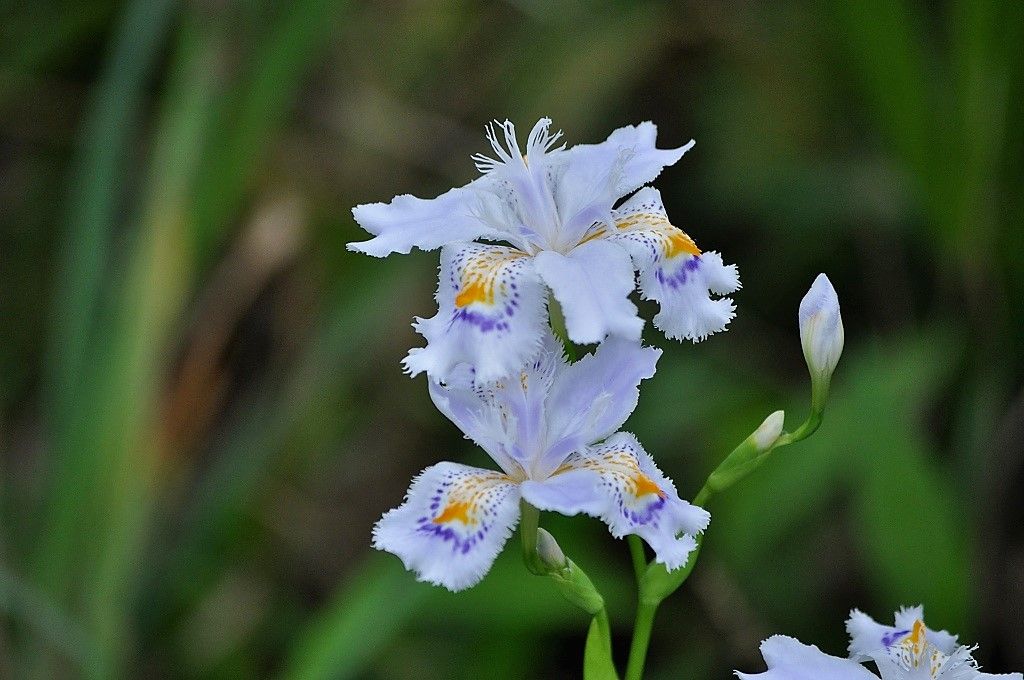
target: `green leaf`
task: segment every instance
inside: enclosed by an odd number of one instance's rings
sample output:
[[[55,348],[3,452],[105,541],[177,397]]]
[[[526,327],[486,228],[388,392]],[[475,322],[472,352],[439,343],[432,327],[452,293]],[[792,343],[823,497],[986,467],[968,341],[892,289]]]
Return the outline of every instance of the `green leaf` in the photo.
[[[924,602],[932,626],[962,630],[968,621],[968,599],[965,584],[970,583],[969,564],[970,554],[969,530],[962,508],[966,506],[949,481],[918,445],[920,438],[909,438],[904,446],[892,447],[885,452],[884,459],[866,460],[856,511],[857,523],[863,529],[858,533],[870,581],[890,609],[901,604],[913,605]]]
[[[606,613],[601,612],[592,620],[588,632],[584,654],[583,675],[585,680],[618,680],[618,675],[612,658],[610,629]]]
[[[315,58],[324,46],[341,12],[347,8],[348,3],[331,0],[302,0],[298,2],[281,4],[281,15],[262,45],[255,50],[247,77],[234,92],[227,96],[222,110],[218,136],[204,159],[196,194],[193,217],[200,255],[212,256],[225,229],[238,212],[264,163],[289,110],[294,104],[305,73],[314,64]]]
[[[355,677],[392,637],[396,635],[412,614],[419,610],[427,598],[430,590],[418,583],[390,557],[373,555],[357,575],[341,586],[332,603],[304,629],[299,632],[281,677],[290,680],[337,679]]]

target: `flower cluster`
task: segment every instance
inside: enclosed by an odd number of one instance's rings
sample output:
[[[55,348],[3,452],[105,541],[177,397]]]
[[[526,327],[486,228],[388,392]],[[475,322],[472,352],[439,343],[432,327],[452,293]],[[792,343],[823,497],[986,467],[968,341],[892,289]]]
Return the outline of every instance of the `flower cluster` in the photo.
[[[494,156],[474,155],[481,177],[430,200],[398,195],[391,202],[357,206],[354,219],[374,237],[348,247],[373,256],[441,248],[436,315],[417,319],[413,327],[426,339],[426,347],[411,349],[403,364],[410,374],[426,373],[433,403],[492,458],[499,470],[487,470],[446,462],[429,467],[414,480],[403,505],[385,514],[374,529],[374,546],[398,555],[419,578],[457,591],[481,580],[519,520],[521,503],[569,515],[584,513],[604,520],[615,537],[636,533],[650,544],[657,561],[671,571],[683,565],[709,521],[709,513],[682,500],[633,435],[619,430],[638,402],[640,380],[652,377],[661,350],[641,346],[642,321],[629,297],[639,284],[640,297],[658,302],[660,309],[652,322],[671,339],[698,341],[725,328],[735,312],[728,295],[739,288],[738,272],[715,252],[702,252],[688,235],[669,222],[658,190],[645,186],[692,147],[693,142],[674,150],[655,147],[656,127],[648,122],[615,130],[604,143],[565,148],[544,118],[531,129],[524,152],[509,121],[486,128]],[[549,295],[562,307],[568,340],[581,344],[600,343],[595,351],[570,365],[551,329],[548,314]]]
[[[868,670],[861,662],[872,662],[883,680],[982,680],[994,678],[1009,680],[1024,680],[1022,673],[990,674],[981,672],[972,655],[975,648],[958,644],[957,637],[945,631],[934,631],[924,625],[923,606],[901,609],[895,613],[894,627],[880,624],[862,612],[853,610],[846,624],[850,636],[849,658],[830,656],[817,648],[785,636],[774,636],[762,642],[761,651],[768,668],[766,672],[757,674],[735,673],[743,680],[879,680],[878,676]]]
[[[730,298],[713,298],[739,289],[738,273],[715,252],[702,253],[691,237],[669,222],[658,190],[645,186],[692,147],[693,142],[675,150],[655,148],[656,127],[650,122],[615,130],[603,144],[554,147],[562,133],[550,133],[550,120],[542,119],[533,127],[523,153],[510,122],[486,129],[495,157],[475,156],[482,177],[429,201],[404,194],[389,202],[357,206],[353,211],[356,221],[375,238],[349,245],[350,249],[376,256],[409,252],[413,247],[442,250],[436,316],[416,321],[415,328],[427,341],[426,347],[411,350],[404,367],[413,375],[423,372],[442,381],[462,362],[474,366],[481,382],[513,375],[539,351],[545,332],[549,291],[563,308],[568,337],[577,344],[597,343],[610,336],[639,342],[643,323],[628,296],[639,282],[641,295],[661,305],[653,323],[671,338],[697,341],[725,328],[735,311]]]

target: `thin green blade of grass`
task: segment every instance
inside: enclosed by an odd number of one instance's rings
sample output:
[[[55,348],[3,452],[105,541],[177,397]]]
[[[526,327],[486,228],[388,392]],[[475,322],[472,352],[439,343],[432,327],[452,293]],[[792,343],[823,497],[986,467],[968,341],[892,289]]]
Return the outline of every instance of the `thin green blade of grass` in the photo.
[[[78,510],[90,500],[77,480],[87,476],[94,462],[76,440],[90,438],[89,425],[81,420],[91,355],[95,347],[96,322],[104,290],[104,278],[111,259],[112,237],[130,174],[129,149],[137,131],[144,106],[145,86],[153,71],[173,14],[174,0],[138,0],[129,5],[120,20],[113,39],[113,45],[94,92],[81,131],[81,146],[71,174],[67,227],[57,281],[48,361],[48,424],[51,430],[53,487],[44,540],[40,544],[38,576],[41,584],[61,601],[75,581],[67,565],[74,560]]]
[[[100,651],[99,667],[91,677],[107,677],[116,673],[127,650],[135,590],[139,580],[140,555],[147,536],[161,445],[157,410],[173,325],[185,300],[193,266],[192,241],[185,208],[195,175],[195,158],[207,130],[207,113],[215,91],[191,32],[185,31],[156,131],[144,201],[132,228],[122,277],[111,285],[111,294],[103,302],[103,324],[95,333],[96,343],[84,372],[81,399],[70,406],[71,426],[63,443],[76,450],[76,459],[61,471],[53,491],[54,537],[48,556],[50,568],[60,567],[84,610],[83,620]]]
[[[194,220],[201,253],[208,257],[213,253],[229,223],[238,213],[259,171],[264,165],[268,150],[289,110],[294,104],[302,79],[347,4],[344,0],[301,0],[281,5],[283,14],[264,43],[254,55],[247,75],[219,113],[220,123],[215,141],[204,158],[194,204]]]
[[[140,579],[141,555],[148,536],[152,507],[157,490],[156,472],[163,449],[159,425],[159,403],[175,323],[187,299],[195,266],[195,237],[186,207],[194,187],[199,151],[207,138],[211,105],[216,93],[216,84],[206,64],[211,49],[200,30],[192,24],[181,33],[174,71],[164,98],[165,109],[158,125],[148,185],[150,190],[140,222],[142,231],[119,302],[118,322],[107,339],[122,378],[99,403],[119,414],[126,429],[120,447],[108,451],[109,473],[100,478],[100,494],[107,512],[106,532],[92,537],[98,544],[98,560],[84,584],[89,620],[110,659],[108,667],[116,669],[131,625],[134,599]]]
[[[379,286],[378,279],[355,274],[320,332],[292,372],[283,390],[262,394],[239,418],[218,448],[218,460],[203,478],[188,516],[183,546],[174,553],[166,571],[170,587],[156,603],[150,615],[157,620],[167,617],[194,600],[214,579],[232,557],[228,547],[261,495],[290,437],[305,414],[327,395],[350,391],[359,364],[343,358],[369,355],[391,319],[380,313],[374,292]],[[416,287],[412,273],[400,263],[375,263],[379,279],[389,281],[389,294],[400,297]]]
[[[297,634],[280,676],[282,680],[342,679],[356,676],[374,656],[405,624],[409,616],[421,607],[429,594],[429,589],[418,583],[389,556],[375,555],[369,557],[359,570],[339,589],[339,593],[326,609]]]

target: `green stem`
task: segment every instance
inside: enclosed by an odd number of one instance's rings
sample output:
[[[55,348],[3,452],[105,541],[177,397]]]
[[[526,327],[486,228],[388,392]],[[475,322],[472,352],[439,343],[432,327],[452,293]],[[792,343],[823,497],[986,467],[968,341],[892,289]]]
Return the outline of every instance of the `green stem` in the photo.
[[[597,621],[603,635],[609,640],[611,639],[609,619],[606,608],[603,608],[597,612],[594,617]]]
[[[823,411],[816,409],[812,409],[807,418],[796,430],[791,433],[785,432],[778,438],[772,448],[777,448],[800,441],[807,438],[819,428],[822,422],[823,416]]]
[[[639,585],[647,568],[647,561],[642,542],[639,536],[633,534],[627,535],[627,541],[629,545],[634,572]]]
[[[561,342],[563,346],[567,357],[570,362],[575,362],[578,358],[575,345],[568,336],[564,315],[560,305],[552,294],[549,298],[549,316],[552,330],[555,335]]]
[[[537,534],[540,511],[522,499],[521,504],[520,532],[524,561],[528,570],[535,575],[544,575],[548,572],[537,553]]]
[[[638,603],[632,641],[624,680],[641,680],[655,616],[659,603],[646,601],[641,599]]]

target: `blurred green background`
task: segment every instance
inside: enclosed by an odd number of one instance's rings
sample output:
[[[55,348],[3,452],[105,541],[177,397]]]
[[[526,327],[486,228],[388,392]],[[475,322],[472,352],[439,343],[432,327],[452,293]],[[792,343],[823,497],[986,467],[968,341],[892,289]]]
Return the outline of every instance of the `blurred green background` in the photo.
[[[374,260],[344,251],[345,242],[366,237],[350,219],[350,206],[409,192],[429,197],[476,176],[469,154],[485,149],[483,123],[507,116],[524,128],[548,114],[570,143],[597,142],[620,125],[653,119],[664,147],[696,139],[696,148],[658,180],[670,215],[703,246],[738,264],[744,283],[731,331],[694,347],[648,337],[667,351],[628,425],[689,497],[717,462],[774,408],[786,407],[791,427],[803,418],[808,391],[796,327],[797,302],[819,270],[829,273],[842,302],[848,341],[825,424],[813,439],[788,449],[712,504],[713,522],[695,575],[659,611],[649,664],[651,678],[728,678],[731,669],[759,670],[758,640],[780,631],[843,654],[845,615],[855,605],[882,619],[900,604],[925,603],[930,625],[960,631],[989,671],[1024,669],[1024,126],[1024,8],[995,0],[819,2],[427,2],[70,0],[3,4],[0,37],[0,678],[578,678],[586,620],[507,550],[483,584],[457,596],[415,582],[394,557],[370,551],[370,526],[400,500],[412,474],[438,460],[485,461],[430,404],[423,380],[403,377],[398,361],[419,339],[408,326],[413,315],[432,315],[437,253]],[[624,661],[634,604],[628,552],[598,521],[542,518],[608,597],[618,659]]]

